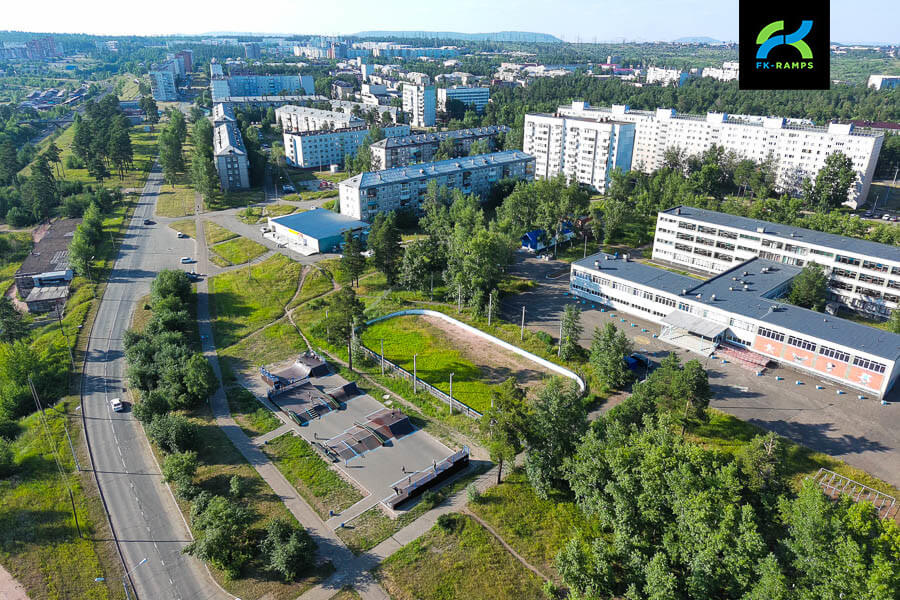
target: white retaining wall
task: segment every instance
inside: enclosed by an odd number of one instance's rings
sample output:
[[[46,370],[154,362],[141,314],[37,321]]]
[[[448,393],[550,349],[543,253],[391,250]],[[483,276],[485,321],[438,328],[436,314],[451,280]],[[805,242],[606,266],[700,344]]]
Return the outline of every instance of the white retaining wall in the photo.
[[[444,313],[427,309],[407,309],[386,315],[367,321],[367,325],[399,316],[416,315],[425,315],[439,318],[456,326],[476,336],[480,337],[532,361],[555,373],[574,380],[583,393],[586,389],[584,381],[572,371],[489,334],[483,331],[449,316]]]

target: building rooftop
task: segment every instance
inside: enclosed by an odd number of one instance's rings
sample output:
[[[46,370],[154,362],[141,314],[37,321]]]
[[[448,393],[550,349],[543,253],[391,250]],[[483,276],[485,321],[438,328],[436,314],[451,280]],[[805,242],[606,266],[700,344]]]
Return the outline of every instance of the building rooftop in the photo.
[[[32,251],[25,259],[20,267],[16,272],[16,276],[32,275],[55,271],[64,271],[69,268],[68,247],[72,239],[74,231],[82,219],[61,219],[52,223],[50,227],[40,241],[36,243]]]
[[[442,132],[420,134],[387,138],[374,143],[370,146],[374,147],[390,149],[391,148],[439,143],[446,139],[460,139],[472,137],[477,137],[493,135],[508,132],[510,127],[501,125],[492,125],[484,127],[464,129]]]
[[[40,286],[33,287],[29,292],[25,302],[30,303],[34,302],[64,299],[68,297],[69,287],[68,283],[64,285]]]
[[[213,118],[213,122],[217,124],[221,122],[229,121],[234,122],[236,121],[236,117],[232,104],[219,102],[214,104],[212,114]]]
[[[895,362],[900,356],[900,335],[823,313],[817,312],[789,304],[772,296],[784,289],[802,269],[759,258],[753,258],[705,281],[699,280],[638,262],[601,253],[576,261],[573,265],[596,271],[595,261],[599,261],[599,272],[683,297],[690,302],[704,304],[729,313],[746,317],[798,335],[824,340]]]
[[[782,225],[762,220],[743,217],[692,207],[680,206],[662,212],[720,226],[744,230],[756,236],[760,233],[782,239],[787,242],[813,244],[827,247],[837,252],[843,251],[869,257],[875,260],[880,259],[900,262],[900,247],[827,233],[786,225]],[[763,228],[763,233],[758,229]],[[812,256],[810,260],[816,260]]]
[[[245,155],[246,152],[240,131],[237,124],[233,122],[224,122],[215,126],[214,131],[214,154],[218,156],[227,154],[232,155]]]
[[[305,212],[297,213],[275,218],[269,218],[270,222],[276,223],[298,233],[317,239],[321,239],[341,235],[344,231],[370,228],[367,223],[321,208],[316,208]]]
[[[534,160],[533,156],[517,150],[500,152],[420,164],[372,172],[366,172],[342,181],[339,185],[354,188],[360,188],[383,184],[397,183],[430,178],[436,176],[452,174],[463,170],[510,164],[526,160]]]

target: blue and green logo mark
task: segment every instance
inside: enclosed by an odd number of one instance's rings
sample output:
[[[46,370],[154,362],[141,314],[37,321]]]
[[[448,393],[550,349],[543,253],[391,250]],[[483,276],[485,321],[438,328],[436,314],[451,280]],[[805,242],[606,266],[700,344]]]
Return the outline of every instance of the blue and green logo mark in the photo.
[[[756,53],[756,69],[765,69],[789,70],[798,69],[812,69],[814,65],[812,61],[813,55],[812,51],[804,39],[811,31],[814,24],[812,20],[803,20],[797,30],[789,34],[779,33],[784,31],[784,20],[777,20],[763,27],[757,36],[756,43],[759,47]],[[769,54],[773,49],[785,45],[794,47],[800,54],[801,61],[785,62],[772,62],[768,61]]]

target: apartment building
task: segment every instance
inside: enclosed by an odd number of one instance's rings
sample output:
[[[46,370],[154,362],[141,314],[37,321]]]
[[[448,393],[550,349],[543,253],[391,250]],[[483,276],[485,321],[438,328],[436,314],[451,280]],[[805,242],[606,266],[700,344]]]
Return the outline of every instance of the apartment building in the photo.
[[[635,124],[612,121],[602,121],[581,117],[565,117],[547,114],[526,114],[524,128],[523,151],[536,157],[535,176],[539,178],[551,178],[563,173],[569,181],[577,181],[599,191],[605,191],[612,171],[617,168],[625,172],[631,169],[635,134]]]
[[[635,133],[632,167],[650,172],[662,166],[665,152],[670,148],[680,149],[691,155],[699,155],[715,144],[741,157],[761,162],[771,157],[777,164],[777,185],[783,192],[798,193],[804,178],[815,178],[830,153],[842,152],[852,160],[857,178],[848,195],[848,205],[854,207],[865,202],[883,141],[883,134],[859,130],[851,124],[830,123],[827,127],[814,126],[778,117],[709,113],[705,115],[682,115],[671,109],[658,109],[654,111],[636,111],[624,105],[614,105],[610,108],[594,108],[583,102],[573,102],[571,106],[559,107],[559,115],[634,123]]]
[[[337,99],[329,101],[333,110],[351,113],[355,108],[367,112],[374,110],[378,113],[379,117],[386,111],[390,113],[391,117],[394,122],[398,122],[398,113],[403,109],[393,106],[379,104],[377,106],[363,102],[358,102],[347,100],[340,100]]]
[[[737,80],[739,77],[739,62],[731,61],[723,62],[722,68],[711,67],[702,69],[702,77],[708,77],[722,81],[728,81]]]
[[[415,85],[404,82],[403,87],[402,103],[403,109],[410,117],[410,124],[417,127],[427,127],[434,126],[436,113],[436,96],[434,86],[420,85]]]
[[[210,83],[211,93],[213,102],[224,101],[229,97],[277,96],[285,92],[289,95],[315,95],[314,79],[308,75],[299,76],[295,75],[243,75],[225,77],[218,79],[213,79]]]
[[[696,279],[630,260],[626,254],[621,257],[600,253],[572,263],[569,288],[573,296],[613,308],[618,313],[631,314],[660,326],[659,339],[706,356],[713,354],[760,371],[772,360],[817,379],[827,379],[874,396],[883,396],[890,391],[900,373],[900,335],[778,301],[789,289],[800,268],[758,257],[732,264],[729,269],[702,283]]]
[[[323,167],[342,163],[347,155],[355,156],[370,130],[365,124],[332,130],[310,130],[294,133],[287,132],[283,135],[285,158],[289,165],[301,168]],[[388,140],[396,136],[405,136],[410,134],[409,125],[392,125],[381,128]]]
[[[425,162],[430,162],[442,142],[448,139],[454,142],[454,156],[468,156],[473,141],[480,140],[488,141],[491,151],[497,150],[497,139],[499,135],[509,133],[509,126],[493,126],[432,133],[389,137],[374,143],[370,146],[373,156],[373,161],[377,164],[379,169],[387,169]]]
[[[178,99],[175,78],[175,73],[173,69],[153,69],[149,73],[152,97],[157,101],[177,101]]]
[[[325,129],[343,129],[365,125],[364,120],[352,115],[350,111],[330,111],[292,105],[286,105],[275,109],[276,121],[285,133],[295,133],[311,131],[319,131]]]
[[[663,86],[673,85],[677,87],[682,85],[690,76],[690,74],[679,69],[671,69],[655,67],[652,66],[647,68],[646,81],[649,84],[657,83]]]
[[[442,111],[446,111],[447,102],[452,99],[460,101],[468,108],[474,109],[476,112],[481,113],[490,100],[490,89],[487,87],[465,86],[453,86],[445,88],[437,88],[436,92],[437,96],[437,108]]]
[[[185,73],[189,73],[193,72],[193,51],[189,49],[185,49],[175,53],[175,59],[181,61],[183,69]]]
[[[217,103],[213,105],[212,116],[213,124],[218,125],[227,122],[237,122],[236,116],[232,105],[228,103]]]
[[[829,276],[828,291],[830,300],[857,311],[885,318],[900,304],[900,248],[888,245],[696,208],[683,206],[659,212],[652,254],[653,258],[707,273],[721,273],[744,261],[757,257],[781,264],[801,267],[812,261],[822,265]]]
[[[214,160],[222,188],[226,191],[237,189],[250,188],[249,171],[249,161],[240,130],[236,122],[223,122],[214,127]]]
[[[534,157],[519,151],[506,151],[490,154],[440,161],[359,174],[341,182],[339,186],[340,204],[340,213],[369,222],[377,213],[395,210],[413,210],[419,212],[430,181],[435,180],[438,185],[483,197],[488,194],[495,183],[504,178],[531,180],[534,174]]]
[[[900,76],[890,75],[869,75],[867,82],[867,87],[878,90],[885,89],[893,89],[900,88]]]

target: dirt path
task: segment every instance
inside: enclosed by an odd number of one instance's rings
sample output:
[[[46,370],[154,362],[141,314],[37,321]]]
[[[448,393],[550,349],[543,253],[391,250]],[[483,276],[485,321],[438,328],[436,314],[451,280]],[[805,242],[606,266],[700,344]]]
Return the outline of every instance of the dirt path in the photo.
[[[484,381],[498,385],[510,377],[515,377],[520,385],[527,388],[541,384],[544,378],[554,374],[532,361],[500,347],[496,344],[468,333],[464,330],[440,318],[426,315],[408,317],[397,317],[405,319],[420,319],[446,339],[450,347],[459,350],[462,356],[481,368]]]
[[[482,519],[467,508],[468,507],[462,507],[461,512],[472,518],[488,531],[506,550],[524,566],[531,571],[537,576],[543,580],[547,581],[548,577],[542,573],[519,554],[487,523]]]
[[[30,600],[26,592],[24,587],[17,581],[12,576],[3,566],[0,566],[0,600]]]

